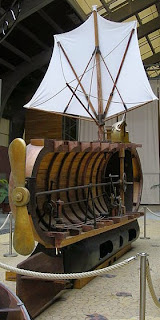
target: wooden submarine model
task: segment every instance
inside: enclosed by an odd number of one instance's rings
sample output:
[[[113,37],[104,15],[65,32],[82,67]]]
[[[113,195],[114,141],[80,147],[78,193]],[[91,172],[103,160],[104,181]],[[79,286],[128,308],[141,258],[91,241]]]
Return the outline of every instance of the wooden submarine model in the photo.
[[[128,132],[126,132],[126,124],[125,115],[127,111],[155,99],[144,71],[138,48],[135,22],[119,23],[108,21],[97,14],[95,6],[92,15],[79,27],[73,31],[55,36],[54,48],[52,57],[46,74],[35,94],[29,103],[25,107],[31,109],[59,113],[65,116],[70,115],[83,118],[88,117],[97,124],[98,132],[98,141],[73,141],[37,138],[31,140],[27,147],[24,140],[17,138],[9,145],[9,154],[11,166],[10,193],[10,205],[15,218],[14,247],[17,252],[24,255],[31,255],[17,267],[30,270],[55,273],[71,273],[92,270],[100,266],[104,267],[112,263],[131,247],[131,243],[139,237],[139,227],[137,219],[140,215],[138,208],[140,204],[142,191],[142,171],[137,149],[140,145],[129,142]],[[67,287],[82,287],[81,281],[49,281],[39,280],[25,276],[17,275],[17,294],[24,303],[30,315],[34,318],[48,306],[61,291]],[[123,119],[115,124],[105,139],[105,121],[120,114],[124,114]],[[85,54],[80,54],[82,46]]]

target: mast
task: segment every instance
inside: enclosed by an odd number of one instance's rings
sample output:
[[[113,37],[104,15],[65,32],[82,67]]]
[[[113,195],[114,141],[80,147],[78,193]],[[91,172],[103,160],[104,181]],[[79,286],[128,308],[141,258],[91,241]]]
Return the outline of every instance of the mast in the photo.
[[[95,55],[96,61],[97,79],[97,83],[98,101],[98,121],[100,126],[98,130],[99,140],[103,140],[104,131],[103,112],[102,93],[102,86],[101,77],[100,58],[99,39],[98,32],[97,13],[97,5],[92,6],[92,7],[94,19],[94,23],[95,41]],[[103,126],[103,130],[102,128]]]

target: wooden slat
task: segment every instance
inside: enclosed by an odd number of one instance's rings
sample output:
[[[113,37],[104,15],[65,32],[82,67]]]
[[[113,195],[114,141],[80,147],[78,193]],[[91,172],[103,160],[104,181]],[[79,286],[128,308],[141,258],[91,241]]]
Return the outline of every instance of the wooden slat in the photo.
[[[27,143],[29,143],[31,139],[37,139],[41,138],[52,139],[61,139],[62,137],[62,116],[60,115],[55,114],[47,112],[45,112],[37,110],[27,110],[26,114],[25,129],[25,139]]]
[[[44,146],[44,139],[31,139],[30,141],[31,145],[38,146]]]

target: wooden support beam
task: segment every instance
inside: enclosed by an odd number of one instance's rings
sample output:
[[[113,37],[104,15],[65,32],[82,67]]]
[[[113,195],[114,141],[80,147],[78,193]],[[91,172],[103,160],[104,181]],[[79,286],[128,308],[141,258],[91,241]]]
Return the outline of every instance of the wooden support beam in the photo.
[[[160,52],[159,52],[155,54],[154,54],[151,56],[143,60],[143,63],[145,66],[158,63],[160,62]]]
[[[20,57],[24,60],[30,63],[31,62],[31,58],[20,50],[7,41],[5,40],[0,44],[3,46],[8,49],[15,54]]]
[[[38,11],[38,13],[51,27],[55,30],[57,31],[55,32],[61,33],[65,31],[52,19],[51,19],[49,15],[45,13],[45,11],[41,9],[41,10]]]
[[[28,17],[36,12],[49,4],[55,0],[33,0],[35,1],[29,0],[24,0],[21,7],[21,12],[17,20],[14,25],[14,27],[21,21],[22,21]],[[7,17],[8,25],[8,27],[12,26],[13,22],[13,19],[11,15]],[[5,12],[6,11],[2,8],[0,8],[1,15],[3,15]],[[2,33],[2,27],[0,27],[0,33]],[[15,7],[16,9],[16,4]]]
[[[111,9],[109,8],[109,4],[105,2],[107,1],[104,0],[100,0],[100,1],[107,12],[109,15],[111,13]]]
[[[20,24],[17,25],[17,29],[18,29],[26,35],[40,46],[42,49],[47,50],[49,47],[44,43],[36,36],[31,31]]]
[[[1,58],[0,59],[0,64],[1,64],[10,70],[15,71],[15,66],[5,60]]]
[[[80,5],[78,4],[76,0],[67,0],[67,1],[71,7],[72,7],[74,11],[76,11],[79,16],[83,22],[84,21],[87,19],[87,15],[85,13],[82,9]]]
[[[28,75],[35,70],[39,69],[39,68],[48,63],[52,53],[51,49],[47,49],[49,50],[44,51],[32,58],[30,64],[27,62],[25,62],[21,64],[16,68],[16,72],[9,74],[2,78],[3,83],[2,90],[2,103],[0,111],[0,117],[2,116],[5,105],[10,95],[13,91],[20,81]]]
[[[22,11],[21,9],[21,14],[18,20],[19,22],[25,19],[39,10],[43,8],[53,2],[55,1],[53,0],[26,0],[23,2]]]
[[[160,16],[158,16],[158,17],[144,24],[139,27],[138,28],[137,33],[138,31],[138,39],[140,39],[157,30],[160,29]]]

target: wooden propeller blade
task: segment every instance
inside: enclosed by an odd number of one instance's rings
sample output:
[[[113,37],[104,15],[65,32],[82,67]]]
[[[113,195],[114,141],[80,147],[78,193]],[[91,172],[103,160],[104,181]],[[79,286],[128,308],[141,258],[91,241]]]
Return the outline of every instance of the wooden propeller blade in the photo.
[[[29,200],[29,191],[25,187],[25,174],[26,152],[26,145],[24,139],[18,138],[11,142],[9,149],[9,156],[11,168],[14,184],[14,188],[11,196],[12,200],[16,207],[15,222],[15,226],[13,240],[13,245],[17,253],[24,255],[29,255],[33,250],[35,245],[33,233],[28,213],[27,208],[27,204]]]
[[[13,240],[13,245],[16,252],[22,255],[28,255],[33,251],[35,244],[33,233],[29,217],[28,213],[27,208],[26,206],[22,206],[20,207],[16,207],[15,226]]]
[[[12,173],[15,187],[24,186],[25,184],[25,170],[26,152],[26,145],[24,140],[20,138],[16,138],[16,139],[12,141],[9,147],[9,156],[11,168]]]

